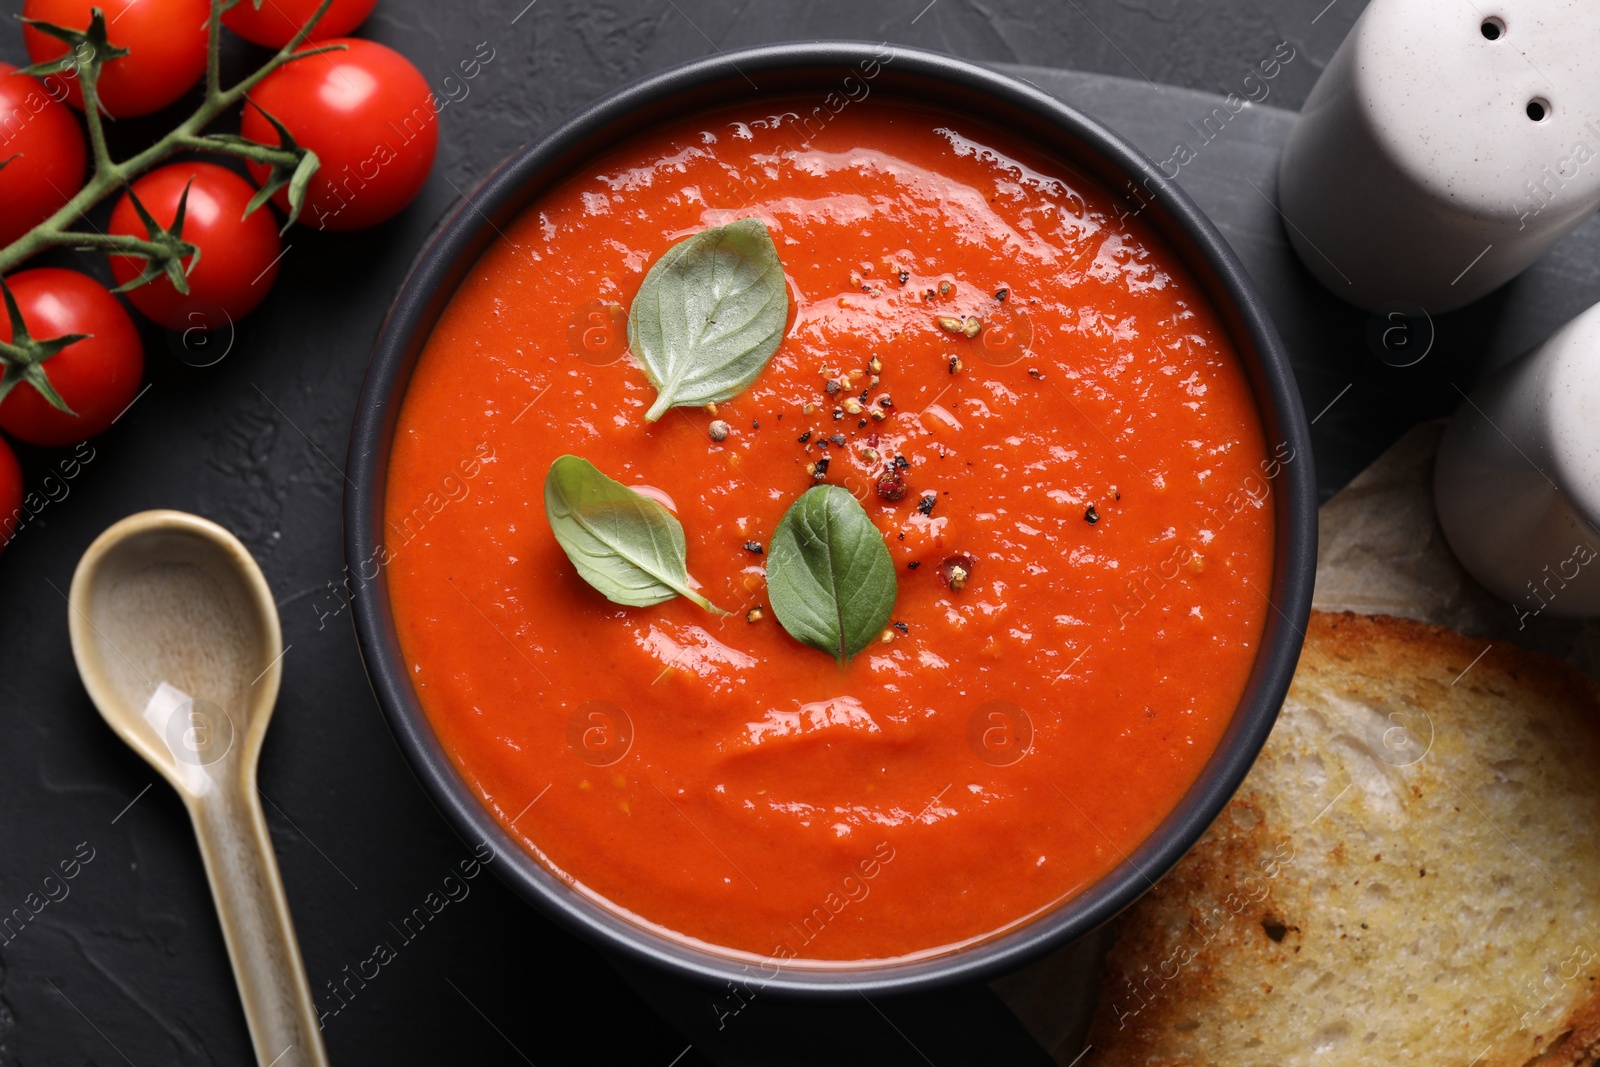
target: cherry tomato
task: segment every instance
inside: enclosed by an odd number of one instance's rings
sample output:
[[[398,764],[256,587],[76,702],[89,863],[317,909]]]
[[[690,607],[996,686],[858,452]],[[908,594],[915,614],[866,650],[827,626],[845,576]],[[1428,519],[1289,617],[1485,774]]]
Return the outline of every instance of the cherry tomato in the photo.
[[[272,210],[264,206],[245,218],[244,211],[257,188],[231,170],[206,162],[187,162],[163,166],[134,182],[132,192],[162,227],[171,227],[187,186],[187,205],[181,238],[200,249],[187,278],[190,294],[180,294],[165,276],[125,292],[130,302],[149,319],[175,330],[192,324],[191,313],[197,311],[214,327],[224,324],[208,320],[217,309],[232,323],[252,311],[266,296],[276,277],[281,246]],[[111,214],[107,233],[145,237],[148,232],[126,193]],[[137,257],[113,256],[110,269],[120,286],[134,279],[145,269],[146,261]]]
[[[209,0],[23,0],[23,16],[78,30],[88,29],[92,7],[103,10],[110,44],[130,50],[128,55],[105,63],[99,75],[98,92],[104,110],[117,119],[154,113],[181,98],[205,72],[208,48]],[[23,30],[25,48],[35,63],[56,59],[70,51],[66,43],[25,24]],[[67,88],[69,102],[80,110],[83,105],[81,90],[76,74],[60,75]]]
[[[26,75],[18,75],[14,66],[0,62],[0,161],[6,161],[0,172],[0,248],[11,243],[63,206],[82,185],[86,162],[85,138],[75,118],[64,104],[53,98],[44,83]]]
[[[6,546],[22,523],[23,480],[21,469],[11,448],[0,438],[0,551]]]
[[[314,228],[345,231],[372,226],[395,215],[417,195],[429,175],[437,150],[438,122],[431,91],[418,69],[397,52],[375,42],[344,37],[319,44],[345,44],[348,49],[294,61],[273,72],[252,91],[250,99],[282,122],[299,144],[317,152],[321,166],[309,184],[300,222]],[[277,146],[280,137],[255,106],[245,106],[240,131],[248,139]],[[251,163],[250,172],[259,184],[266,179],[268,167]],[[276,201],[287,211],[287,190],[280,190]]]
[[[223,15],[224,24],[239,35],[255,43],[277,49],[287,44],[317,9],[321,0],[261,0],[259,10],[253,0],[240,0]],[[377,0],[335,0],[314,28],[307,40],[318,41],[347,34],[366,19],[376,5]]]
[[[22,440],[36,445],[59,446],[83,441],[104,431],[135,398],[140,387],[144,362],[140,340],[132,319],[109,289],[86,275],[61,268],[45,267],[21,271],[7,279],[30,335],[39,341],[77,332],[93,335],[69,345],[40,365],[54,388],[75,414],[68,414],[52,406],[35,388],[24,382],[14,387],[0,403],[0,427]],[[12,340],[9,317],[0,313],[0,340]]]

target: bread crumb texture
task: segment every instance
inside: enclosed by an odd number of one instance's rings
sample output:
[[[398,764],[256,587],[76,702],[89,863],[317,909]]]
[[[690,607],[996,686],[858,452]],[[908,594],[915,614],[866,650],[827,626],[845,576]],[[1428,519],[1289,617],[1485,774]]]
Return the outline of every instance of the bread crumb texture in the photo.
[[[1591,1064],[1600,1048],[1600,688],[1568,665],[1531,651],[1397,618],[1314,613],[1291,691],[1270,739],[1238,794],[1192,852],[1121,920],[1082,1065],[1456,1065],[1466,1067]],[[1063,1065],[1082,1052],[1082,1045],[1056,1050]]]

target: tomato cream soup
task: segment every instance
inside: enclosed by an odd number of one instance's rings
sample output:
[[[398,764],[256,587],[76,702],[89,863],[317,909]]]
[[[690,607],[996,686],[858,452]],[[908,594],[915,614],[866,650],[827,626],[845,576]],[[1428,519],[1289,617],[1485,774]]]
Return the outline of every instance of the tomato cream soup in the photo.
[[[811,133],[784,116],[731,111],[697,117],[618,145],[531,205],[480,258],[433,329],[400,412],[386,491],[387,575],[403,657],[422,706],[459,772],[504,827],[562,879],[642,922],[728,951],[818,961],[879,960],[942,951],[1009,928],[1086,889],[1141,843],[1189,790],[1232,717],[1261,642],[1274,552],[1270,481],[1278,470],[1239,360],[1214,311],[1172,250],[1086,176],[966,119],[873,98]],[[680,407],[646,422],[656,390],[627,349],[627,314],[647,272],[677,241],[742,218],[764,222],[780,256],[791,316],[775,355],[746,390],[710,409]],[[845,665],[789,636],[767,600],[765,545],[797,496],[819,483],[848,489],[884,537],[898,584],[890,626]],[[542,492],[547,470],[568,452],[666,506],[682,525],[696,591],[729,614],[713,615],[682,596],[642,609],[614,604],[581,579],[553,535]]]

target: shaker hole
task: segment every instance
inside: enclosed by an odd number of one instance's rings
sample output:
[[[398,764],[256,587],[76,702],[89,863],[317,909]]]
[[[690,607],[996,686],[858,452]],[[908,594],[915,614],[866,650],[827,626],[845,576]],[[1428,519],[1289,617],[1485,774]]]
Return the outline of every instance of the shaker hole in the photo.
[[[1551,111],[1550,103],[1542,98],[1535,98],[1527,103],[1526,112],[1529,119],[1536,122],[1540,122],[1546,119]]]
[[[1503,20],[1498,17],[1489,17],[1483,21],[1480,27],[1483,37],[1491,41],[1497,40],[1506,33],[1506,26]]]

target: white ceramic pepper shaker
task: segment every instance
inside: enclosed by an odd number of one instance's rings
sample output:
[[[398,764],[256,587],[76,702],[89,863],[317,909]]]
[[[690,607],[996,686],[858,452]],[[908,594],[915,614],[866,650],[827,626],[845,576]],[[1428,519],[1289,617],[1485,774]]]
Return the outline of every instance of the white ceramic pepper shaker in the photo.
[[[1441,441],[1435,468],[1435,503],[1442,528],[1459,561],[1490,591],[1506,599],[1522,624],[1541,614],[1565,617],[1600,616],[1600,307],[1599,303],[1565,325],[1547,341],[1486,380],[1458,410]]]
[[[1434,314],[1458,308],[1512,279],[1600,205],[1600,3],[1590,0],[1372,0],[1317,81],[1291,134],[1280,162],[1278,198],[1291,242],[1308,269],[1333,293],[1368,310],[1413,303]]]

